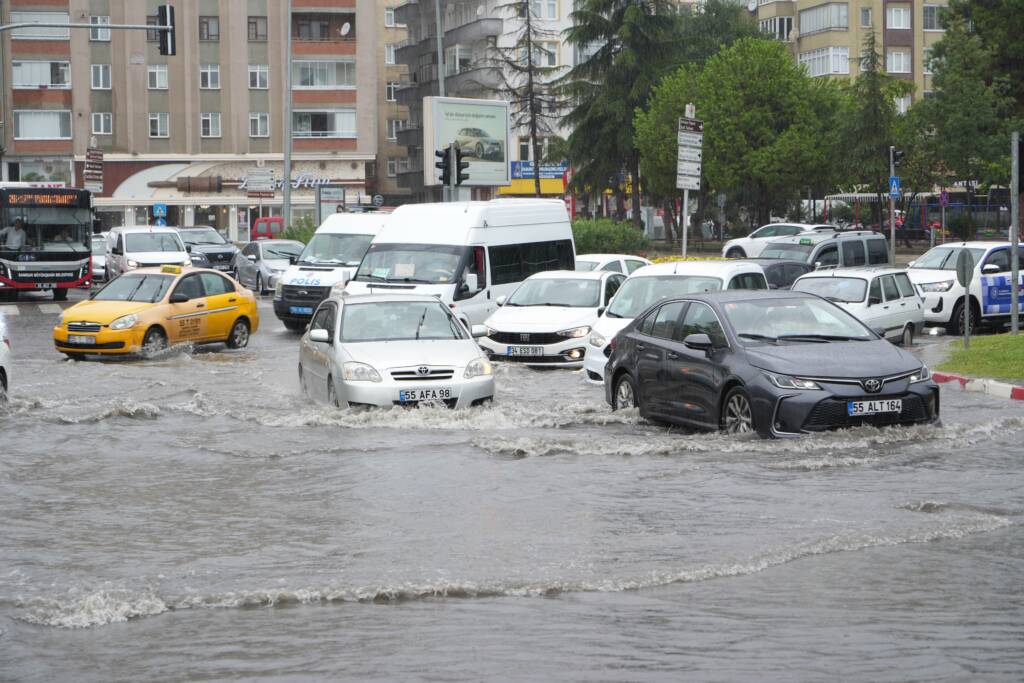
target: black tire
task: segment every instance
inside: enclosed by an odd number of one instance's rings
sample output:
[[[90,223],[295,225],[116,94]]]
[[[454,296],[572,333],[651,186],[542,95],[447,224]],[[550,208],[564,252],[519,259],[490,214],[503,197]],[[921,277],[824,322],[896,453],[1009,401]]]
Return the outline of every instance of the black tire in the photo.
[[[720,412],[719,425],[720,430],[729,434],[744,434],[753,433],[757,431],[752,408],[752,404],[748,393],[744,388],[736,386],[729,391],[722,402],[722,407]]]
[[[949,322],[946,326],[947,331],[949,334],[963,337],[965,329],[965,320],[964,301],[962,298],[955,306]],[[969,308],[970,314],[970,329],[972,334],[975,334],[979,327],[980,321],[980,317],[976,306],[972,303]]]
[[[336,408],[340,408],[341,406],[335,390],[332,377],[328,377],[327,394],[329,405]]]
[[[264,295],[266,292],[263,287],[262,278],[260,273],[257,273],[255,284],[255,290],[258,295]]]
[[[8,400],[8,389],[7,380],[6,376],[2,370],[0,370],[0,404],[6,403]]]
[[[914,334],[914,326],[909,324],[904,327],[901,337],[901,346],[906,347],[912,346],[913,342]]]
[[[301,321],[289,320],[284,320],[283,323],[285,327],[288,331],[295,332],[303,333],[307,324]]]
[[[53,299],[56,301],[63,301],[67,300],[68,296],[68,289],[64,288],[53,289]]]
[[[84,354],[80,353],[71,353],[65,352],[65,355],[71,360],[78,362],[84,359]]]
[[[155,326],[148,329],[144,337],[142,344],[142,354],[149,357],[167,348],[168,343],[167,334],[160,328]]]
[[[475,147],[475,154],[477,158],[482,159],[484,158],[484,148],[482,143],[477,143]]]
[[[250,327],[248,321],[244,318],[238,318],[234,323],[228,336],[225,342],[228,348],[235,349],[245,348],[249,342],[250,334]]]
[[[625,410],[633,408],[639,408],[639,404],[634,379],[628,374],[624,373],[619,376],[613,389],[612,402],[612,410]]]
[[[726,255],[726,258],[733,259],[741,259],[746,257],[745,251],[743,249],[736,247],[729,249]]]
[[[304,396],[308,396],[308,393],[306,389],[303,370],[301,363],[298,366],[298,379],[300,391],[300,395]]]

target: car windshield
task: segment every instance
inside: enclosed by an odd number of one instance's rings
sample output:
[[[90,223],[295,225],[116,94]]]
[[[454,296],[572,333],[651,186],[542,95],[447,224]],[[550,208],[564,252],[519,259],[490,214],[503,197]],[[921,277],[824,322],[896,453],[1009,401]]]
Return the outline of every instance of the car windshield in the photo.
[[[595,270],[599,263],[595,261],[589,261],[576,259],[575,264],[575,271],[591,271]]]
[[[348,304],[344,306],[341,322],[340,341],[347,342],[395,341],[406,340],[451,340],[468,339],[465,329],[439,302],[402,302],[395,302]]]
[[[173,276],[152,274],[127,274],[113,280],[94,295],[92,299],[99,301],[122,301],[145,302],[153,303],[162,299],[175,279]]]
[[[815,298],[782,298],[728,302],[724,304],[723,310],[741,342],[751,344],[771,342],[807,343],[838,341],[865,341],[875,339],[874,335],[858,320],[834,304]]]
[[[985,253],[985,249],[943,246],[933,248],[916,260],[911,268],[916,269],[955,270],[960,253],[966,250],[972,258],[972,266],[976,264]]]
[[[125,251],[130,253],[153,252],[180,252],[185,250],[176,235],[169,233],[140,233],[125,235]]]
[[[716,277],[704,276],[665,275],[661,276],[629,277],[616,294],[606,313],[607,317],[632,319],[661,299],[687,294],[717,291],[722,289],[722,280]]]
[[[315,235],[301,252],[298,262],[313,265],[320,264],[343,265],[355,266],[359,264],[372,240],[374,235],[362,234],[345,234],[321,233]]]
[[[366,253],[354,280],[373,282],[401,282],[433,284],[454,282],[466,247],[445,245],[405,244],[373,244]]]
[[[209,228],[203,228],[201,229],[184,229],[178,231],[186,245],[222,245],[228,243],[215,229]]]
[[[600,305],[601,280],[592,279],[538,278],[526,281],[511,295],[505,305],[510,306],[545,306],[595,308]]]
[[[806,244],[783,242],[770,243],[761,253],[759,257],[770,259],[789,259],[806,262],[808,257],[814,246],[813,244]]]
[[[271,243],[264,243],[263,250],[264,258],[270,260],[289,260],[296,259],[302,252],[305,246],[298,242],[275,242]]]
[[[867,288],[867,281],[861,278],[849,277],[808,277],[798,280],[793,286],[792,290],[812,293],[833,301],[844,302],[860,302],[864,300]]]
[[[106,241],[101,235],[94,235],[91,244],[91,253],[94,255],[104,255],[106,250]]]

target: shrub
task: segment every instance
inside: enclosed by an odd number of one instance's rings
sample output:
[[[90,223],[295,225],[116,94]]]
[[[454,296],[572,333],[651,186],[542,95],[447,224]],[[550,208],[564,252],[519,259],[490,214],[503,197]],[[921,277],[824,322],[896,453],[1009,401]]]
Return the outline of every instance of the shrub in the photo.
[[[729,260],[720,256],[698,255],[685,257],[679,256],[663,256],[652,259],[652,263],[660,263],[679,262],[684,261],[688,262],[695,261],[718,261]]]
[[[301,242],[306,245],[313,236],[317,228],[312,218],[308,216],[301,216],[293,222],[293,224],[285,230],[282,237],[285,239],[296,240]]]
[[[649,249],[649,241],[642,231],[628,223],[618,222],[611,219],[600,218],[598,219],[578,219],[573,221],[572,228],[577,253],[583,254],[592,253],[613,253],[636,254]]]

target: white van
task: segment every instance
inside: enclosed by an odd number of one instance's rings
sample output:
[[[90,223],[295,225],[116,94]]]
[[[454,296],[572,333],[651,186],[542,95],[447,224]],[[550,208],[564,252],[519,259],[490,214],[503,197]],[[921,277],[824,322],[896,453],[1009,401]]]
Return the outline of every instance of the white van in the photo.
[[[355,276],[344,289],[350,294],[412,293],[434,295],[451,306],[459,319],[468,326],[482,323],[529,275],[548,270],[574,270],[575,251],[570,222],[563,201],[540,199],[497,199],[485,202],[463,202],[403,205],[395,210],[387,224],[370,245]]]
[[[107,236],[107,252],[106,256],[107,278],[109,280],[136,268],[168,265],[191,266],[191,258],[176,229],[167,227],[139,226],[137,227],[116,227],[111,229]]]
[[[328,216],[317,230],[296,261],[276,281],[273,301],[275,313],[289,330],[300,331],[305,328],[319,304],[328,297],[335,286],[342,286],[351,279],[371,242],[389,219],[390,214],[379,212],[362,213],[339,213]]]

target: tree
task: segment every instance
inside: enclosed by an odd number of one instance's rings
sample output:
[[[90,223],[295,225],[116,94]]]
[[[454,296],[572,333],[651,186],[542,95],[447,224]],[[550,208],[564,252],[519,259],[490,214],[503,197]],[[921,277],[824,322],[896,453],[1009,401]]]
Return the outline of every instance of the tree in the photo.
[[[1014,116],[1024,116],[1024,41],[1020,40],[1024,32],[1024,0],[951,0],[947,11],[943,13],[942,21],[947,30],[942,40],[935,47],[934,55],[940,57],[950,43],[961,39],[963,32],[959,27],[974,26],[970,34],[976,38],[979,46],[987,55],[987,71],[978,74],[988,85],[1001,80],[1006,93],[1013,101]],[[959,26],[954,32],[949,32],[954,25]]]

